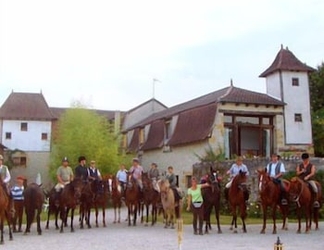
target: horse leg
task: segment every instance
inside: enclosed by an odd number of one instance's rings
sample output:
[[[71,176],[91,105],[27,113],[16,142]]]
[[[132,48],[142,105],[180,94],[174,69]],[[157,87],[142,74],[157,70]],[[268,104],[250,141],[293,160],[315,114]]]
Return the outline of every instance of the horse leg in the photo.
[[[275,203],[272,208],[272,212],[273,226],[273,232],[271,233],[275,234],[277,233],[276,220],[276,209],[277,207]]]
[[[88,228],[89,230],[91,227],[90,220],[91,210],[91,206],[90,205],[88,206],[86,212],[87,210],[87,220],[86,220]]]
[[[115,224],[116,223],[117,211],[117,207],[115,203],[114,205],[114,219],[113,223]]]
[[[137,206],[138,205],[134,204],[134,215],[133,222],[133,226],[136,226],[137,214]]]
[[[71,232],[74,232],[73,222],[74,216],[74,208],[71,208],[71,227],[70,225],[71,229]]]
[[[95,215],[96,219],[95,220],[96,227],[99,227],[98,221],[98,217],[99,211],[98,210],[98,206],[95,206]]]
[[[0,216],[1,217],[0,222],[0,229],[1,233],[0,240],[0,244],[4,244],[3,234],[4,228],[4,224],[3,226],[4,222],[4,216],[2,213]]]
[[[103,219],[102,224],[103,222],[103,227],[106,227],[105,214],[105,207],[106,206],[102,205],[102,215]]]
[[[247,216],[246,209],[245,201],[242,205],[241,203],[240,209],[240,213],[243,226],[243,232],[246,233],[246,231],[247,233],[245,220]]]
[[[41,235],[42,234],[41,225],[41,221],[40,216],[42,209],[42,207],[40,207],[37,211],[36,219],[37,221],[37,229],[38,235]]]
[[[121,207],[121,204],[118,204],[117,208],[118,210],[118,223],[120,223]]]
[[[308,233],[310,229],[311,214],[310,210],[311,212],[311,206],[313,205],[309,205],[307,206],[306,204],[305,209],[305,220],[306,224],[305,233]]]
[[[56,209],[55,214],[55,227],[57,231],[59,228],[58,223],[58,219],[59,209]],[[47,223],[47,227],[48,229],[48,225]]]
[[[297,212],[298,224],[297,233],[301,233],[301,209],[302,208],[298,207],[296,212]],[[298,206],[298,204],[296,205]]]
[[[9,232],[9,239],[10,241],[13,240],[12,230],[11,225],[11,212],[6,212],[6,218],[8,226]]]
[[[217,225],[218,233],[221,234],[222,232],[220,225],[220,208],[218,203],[214,208],[215,208],[215,214]]]
[[[146,222],[145,226],[149,225],[148,224],[149,214],[149,204],[144,205],[146,206]],[[152,212],[153,214],[153,211]]]
[[[80,217],[79,216],[80,229],[83,229],[84,227],[83,223],[85,218],[85,214],[84,209],[85,211],[84,204],[81,204],[79,209]]]
[[[130,203],[128,206],[128,226],[131,226],[131,214],[132,210],[131,212],[132,206]]]

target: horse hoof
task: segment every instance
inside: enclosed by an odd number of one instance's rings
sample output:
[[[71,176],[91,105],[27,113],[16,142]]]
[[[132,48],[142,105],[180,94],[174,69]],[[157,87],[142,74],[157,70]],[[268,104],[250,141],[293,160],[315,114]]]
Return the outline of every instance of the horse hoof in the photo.
[[[272,234],[277,234],[277,231],[273,231]]]
[[[71,229],[71,233],[75,232],[74,231],[74,229]]]
[[[218,234],[222,234],[222,231],[220,230],[219,229]]]
[[[116,221],[112,222],[115,224],[116,224]]]
[[[302,232],[299,230],[298,229],[296,233],[299,234]]]
[[[149,225],[147,223],[143,226],[147,227]]]
[[[261,234],[265,234],[265,230],[261,230],[260,233]]]
[[[42,232],[38,232],[38,235],[42,235]]]
[[[237,230],[234,230],[233,233],[237,234],[238,233]]]

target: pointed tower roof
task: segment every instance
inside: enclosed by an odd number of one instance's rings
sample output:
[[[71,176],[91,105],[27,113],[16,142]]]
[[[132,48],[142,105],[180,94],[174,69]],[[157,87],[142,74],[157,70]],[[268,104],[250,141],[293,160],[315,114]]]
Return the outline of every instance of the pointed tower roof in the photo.
[[[6,100],[0,109],[0,119],[6,119],[13,120],[11,119],[26,120],[53,120],[54,117],[48,106],[48,105],[42,93],[20,93],[12,92]]]
[[[271,66],[267,69],[261,74],[260,73],[260,77],[265,77],[279,70],[294,71],[311,72],[315,70],[311,67],[308,66],[300,61],[292,52],[288,50],[287,46],[285,50],[281,44],[281,48]]]

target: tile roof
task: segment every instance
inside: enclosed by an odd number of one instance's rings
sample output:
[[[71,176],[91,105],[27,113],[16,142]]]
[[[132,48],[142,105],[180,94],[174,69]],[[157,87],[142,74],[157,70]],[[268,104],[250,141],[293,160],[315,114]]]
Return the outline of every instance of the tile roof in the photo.
[[[146,140],[142,147],[140,148],[143,150],[153,149],[160,148],[163,146],[164,140],[164,121],[162,120],[157,120],[152,123]]]
[[[225,102],[234,103],[254,104],[263,105],[274,105],[283,106],[285,103],[265,94],[252,91],[240,88],[235,87],[231,85],[231,86],[224,88],[197,98],[175,106],[169,108],[153,114],[150,116],[142,120],[142,121],[127,129],[128,131],[133,129],[137,127],[142,127],[156,120],[163,119],[168,119],[184,111],[192,109],[198,107],[207,105],[213,103]]]
[[[310,72],[316,70],[312,68],[301,62],[292,52],[288,50],[288,48],[284,49],[282,45],[281,48],[272,64],[271,63],[270,67],[260,74],[260,77],[265,77],[276,71],[281,70],[295,71]]]
[[[216,114],[216,104],[206,105],[208,106],[198,107],[184,112],[179,115],[176,127],[174,132],[168,144],[168,145],[172,146],[179,145],[206,139],[211,133],[215,118]]]
[[[0,109],[0,119],[7,119],[14,120],[12,119],[25,120],[53,120],[54,117],[42,93],[20,93],[12,92],[3,104]]]

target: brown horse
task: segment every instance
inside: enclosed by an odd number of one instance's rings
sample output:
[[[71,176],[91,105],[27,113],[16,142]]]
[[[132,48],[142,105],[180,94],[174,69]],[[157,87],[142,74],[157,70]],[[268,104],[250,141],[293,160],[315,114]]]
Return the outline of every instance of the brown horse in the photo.
[[[95,215],[96,219],[95,221],[96,227],[99,227],[98,220],[99,209],[101,208],[102,210],[102,219],[103,227],[107,227],[106,226],[105,212],[109,197],[109,186],[108,179],[102,179],[104,180],[95,181],[94,184],[94,190],[95,194],[94,203]]]
[[[139,202],[140,195],[139,192],[140,192],[137,181],[132,177],[131,177],[127,184],[127,187],[125,191],[125,202],[128,209],[128,225],[131,226],[131,220],[134,227],[135,226],[136,226],[137,213]]]
[[[203,202],[204,208],[204,219],[206,223],[205,226],[205,233],[208,233],[209,229],[211,229],[210,217],[212,212],[213,208],[215,209],[215,215],[217,224],[218,232],[218,233],[222,233],[220,225],[220,219],[219,221],[220,213],[220,205],[221,191],[218,178],[217,177],[217,173],[211,168],[206,181],[210,184],[210,186],[202,189]]]
[[[9,230],[9,240],[13,240],[12,232],[10,222],[11,218],[9,205],[9,197],[6,191],[6,188],[4,183],[3,182],[1,176],[0,178],[0,232],[0,244],[4,244],[3,234],[4,228],[4,221],[7,220],[7,222]]]
[[[65,185],[60,196],[60,211],[61,223],[60,232],[63,233],[63,226],[64,226],[66,221],[67,221],[68,212],[70,209],[71,213],[71,225],[70,223],[71,232],[74,232],[73,222],[74,216],[74,211],[80,201],[81,193],[82,188],[84,185],[81,179],[77,178],[71,182]]]
[[[146,225],[148,225],[149,214],[149,210],[150,204],[152,207],[151,213],[152,217],[152,221],[151,225],[153,226],[157,221],[157,206],[160,200],[160,196],[158,192],[154,189],[152,181],[149,178],[147,173],[143,173],[142,175],[143,187],[143,201],[144,203],[142,207],[142,211],[141,222],[143,222],[143,208],[145,204],[146,210]]]
[[[259,190],[263,215],[263,226],[260,232],[261,234],[265,234],[267,214],[268,207],[270,207],[272,216],[273,224],[273,229],[272,233],[275,234],[277,233],[276,220],[276,216],[277,206],[279,206],[283,216],[283,220],[282,229],[288,230],[287,224],[287,220],[289,209],[289,205],[282,205],[280,199],[280,186],[272,181],[272,180],[266,171],[266,169],[262,170],[258,170]],[[289,181],[285,180],[281,180],[286,183],[289,190]]]
[[[30,233],[30,228],[33,221],[35,217],[35,212],[36,210],[37,231],[39,236],[40,234],[41,236],[42,232],[40,222],[40,216],[42,211],[44,200],[44,195],[43,191],[38,184],[34,183],[32,183],[28,185],[24,191],[24,196],[25,210],[27,222],[26,225],[25,234]]]
[[[239,208],[240,215],[242,222],[243,228],[242,228],[244,233],[246,233],[246,227],[245,220],[247,216],[245,200],[245,193],[248,192],[247,187],[247,179],[246,172],[244,172],[240,171],[234,178],[232,182],[231,186],[229,189],[229,203],[231,211],[233,217],[232,219],[231,228],[229,229],[233,230],[233,225],[234,227],[234,233],[237,233],[237,208]]]
[[[49,229],[49,223],[50,215],[53,214],[54,214],[55,218],[55,227],[58,231],[59,227],[58,222],[58,216],[60,212],[59,199],[57,203],[56,200],[56,196],[60,194],[56,194],[56,191],[54,187],[48,192],[47,196],[49,200],[49,204],[47,212],[47,220],[45,229]],[[65,225],[67,225],[67,221],[65,221]]]
[[[114,208],[114,219],[113,223],[117,223],[116,222],[120,223],[120,217],[122,202],[122,197],[121,188],[118,184],[117,179],[115,175],[110,175],[108,176],[107,176],[109,187],[109,188],[111,195],[112,204]],[[117,212],[118,214],[118,219],[117,216]]]
[[[298,221],[298,226],[297,233],[301,233],[301,222],[302,212],[304,212],[306,225],[305,232],[308,233],[311,228],[311,224],[312,216],[314,217],[315,227],[317,231],[318,227],[319,208],[313,208],[313,201],[312,194],[307,182],[304,181],[297,177],[293,177],[290,182],[290,188],[289,193],[291,197],[291,198],[296,204],[296,210]],[[316,183],[319,188],[319,196],[321,196],[321,188],[319,184],[320,183]]]
[[[90,221],[90,217],[91,207],[93,206],[93,202],[95,191],[93,185],[94,187],[94,182],[84,182],[84,184],[81,191],[80,204],[80,228],[83,229],[84,227],[84,220],[88,228],[91,228]]]
[[[170,225],[172,229],[173,227],[174,229],[174,224],[176,217],[177,219],[181,217],[181,212],[180,214],[181,208],[181,202],[180,200],[178,206],[176,206],[174,192],[170,186],[169,180],[165,179],[161,179],[158,183],[160,188],[160,192],[161,200],[164,212],[165,220],[165,226],[163,227],[168,228]]]

